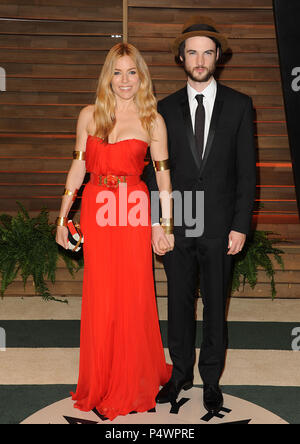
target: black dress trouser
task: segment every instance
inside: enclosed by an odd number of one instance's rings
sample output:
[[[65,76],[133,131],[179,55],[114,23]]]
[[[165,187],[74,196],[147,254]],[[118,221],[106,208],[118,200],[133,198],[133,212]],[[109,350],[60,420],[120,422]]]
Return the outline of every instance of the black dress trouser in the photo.
[[[173,368],[172,381],[176,384],[193,379],[195,361],[196,315],[195,317],[196,292],[200,276],[200,289],[204,305],[203,318],[203,341],[201,347],[199,363],[200,376],[205,384],[217,384],[224,369],[226,352],[228,344],[228,338],[226,318],[226,308],[232,268],[232,256],[227,255],[228,235],[221,238],[208,239],[204,237],[198,238],[192,238],[175,235],[175,247],[173,251],[166,254],[163,258],[164,265],[168,281],[168,344],[171,358],[173,362]]]

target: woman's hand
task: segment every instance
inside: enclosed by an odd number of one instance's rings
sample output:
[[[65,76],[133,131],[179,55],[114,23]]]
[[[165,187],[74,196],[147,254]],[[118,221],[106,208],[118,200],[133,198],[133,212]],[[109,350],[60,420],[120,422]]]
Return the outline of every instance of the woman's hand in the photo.
[[[56,242],[61,246],[66,249],[68,249],[68,230],[66,227],[62,226],[58,226],[57,228],[56,237]]]

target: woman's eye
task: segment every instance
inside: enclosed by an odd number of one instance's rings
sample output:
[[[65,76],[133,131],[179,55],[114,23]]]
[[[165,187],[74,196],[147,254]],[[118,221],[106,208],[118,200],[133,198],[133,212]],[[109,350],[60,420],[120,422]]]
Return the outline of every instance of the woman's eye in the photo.
[[[136,73],[136,71],[130,71],[131,76],[132,75],[135,75]]]
[[[113,75],[119,75],[121,73],[117,71],[113,73],[115,74]]]

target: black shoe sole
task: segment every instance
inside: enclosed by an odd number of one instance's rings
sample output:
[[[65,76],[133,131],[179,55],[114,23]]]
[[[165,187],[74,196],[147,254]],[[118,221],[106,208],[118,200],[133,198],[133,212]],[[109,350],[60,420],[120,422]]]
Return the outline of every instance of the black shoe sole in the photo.
[[[192,389],[194,385],[193,382],[189,382],[187,383],[181,388],[185,391],[187,391],[191,389],[191,387]]]
[[[175,400],[175,396],[173,399],[166,399],[166,398],[162,400],[156,398],[156,403],[159,404],[163,404],[175,402],[179,395],[181,391],[182,390],[186,391],[192,389],[194,385],[193,386],[193,382],[189,381],[190,382],[185,383],[182,387],[180,391],[179,391],[177,396]]]
[[[207,407],[205,403],[204,402],[204,406],[208,413],[214,416],[216,416],[218,413],[219,415],[219,413],[223,407],[223,403],[221,406],[220,404],[220,407],[213,409]]]

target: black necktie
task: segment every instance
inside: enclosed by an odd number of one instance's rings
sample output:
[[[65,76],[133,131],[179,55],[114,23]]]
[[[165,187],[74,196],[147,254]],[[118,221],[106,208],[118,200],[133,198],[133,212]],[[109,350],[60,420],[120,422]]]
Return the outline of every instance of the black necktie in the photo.
[[[202,159],[204,147],[204,142],[205,120],[205,109],[203,103],[204,96],[199,94],[195,97],[198,103],[198,106],[196,111],[195,120],[195,135],[197,147],[199,151],[200,161],[202,163]]]

